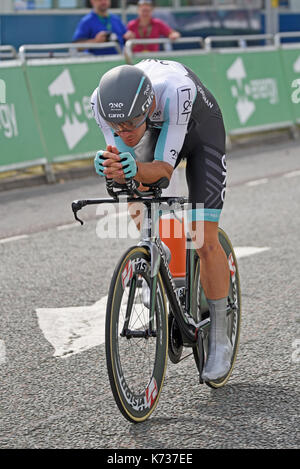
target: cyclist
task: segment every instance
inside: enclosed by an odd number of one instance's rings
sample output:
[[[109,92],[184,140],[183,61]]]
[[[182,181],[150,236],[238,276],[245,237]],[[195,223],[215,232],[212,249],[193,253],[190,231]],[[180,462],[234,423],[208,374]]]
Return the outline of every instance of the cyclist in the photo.
[[[211,322],[208,356],[202,375],[204,381],[219,379],[229,371],[232,348],[227,332],[227,320],[226,315],[230,273],[226,255],[218,239],[218,223],[224,200],[226,183],[225,132],[221,111],[213,95],[201,82],[195,73],[178,62],[154,59],[146,59],[135,65],[123,65],[112,69],[103,75],[98,86],[92,96],[91,102],[95,119],[104,135],[107,144],[106,151],[99,151],[95,158],[95,169],[99,175],[114,179],[118,182],[124,182],[124,178],[132,177],[142,184],[155,182],[163,177],[171,178],[174,169],[182,159],[186,158],[186,176],[191,206],[189,217],[200,262],[201,281],[209,306]],[[199,209],[196,204],[205,204]],[[205,236],[200,240],[202,231]]]

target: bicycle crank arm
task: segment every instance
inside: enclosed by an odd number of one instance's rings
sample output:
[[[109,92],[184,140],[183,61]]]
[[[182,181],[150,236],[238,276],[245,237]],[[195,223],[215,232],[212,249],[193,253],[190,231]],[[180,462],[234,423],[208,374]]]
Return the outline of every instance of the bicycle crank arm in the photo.
[[[207,318],[203,320],[197,324],[197,332],[201,331],[205,332],[203,331],[207,330],[205,329],[209,327],[210,323],[210,318]]]

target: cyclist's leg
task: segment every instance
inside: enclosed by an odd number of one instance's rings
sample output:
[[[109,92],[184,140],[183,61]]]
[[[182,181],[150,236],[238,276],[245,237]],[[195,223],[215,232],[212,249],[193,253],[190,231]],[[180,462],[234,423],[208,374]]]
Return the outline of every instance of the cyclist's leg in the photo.
[[[225,196],[226,182],[226,168],[225,155],[215,149],[202,145],[198,151],[194,151],[187,159],[187,163],[186,176],[189,189],[189,198],[192,208],[190,216],[192,221],[191,225],[195,243],[198,254],[201,260],[201,283],[207,298],[216,299],[224,298],[228,294],[229,280],[229,269],[225,252],[219,242],[218,233],[218,224]]]
[[[225,156],[216,150],[203,145],[199,152],[194,152],[187,160],[186,176],[189,189],[189,198],[192,208],[190,213],[191,225],[191,231],[196,248],[201,261],[201,283],[207,298],[216,300],[227,296],[229,284],[229,269],[225,252],[219,242],[218,233],[218,222],[223,205],[226,183],[226,169]]]
[[[225,156],[223,152],[206,145],[199,145],[187,158],[186,176],[189,189],[189,199],[192,205],[190,213],[190,229],[200,260],[200,279],[209,305],[211,322],[208,357],[202,375],[203,379],[207,381],[220,378],[227,373],[230,368],[231,347],[227,332],[227,320],[226,316],[227,306],[227,299],[229,284],[229,269],[225,252],[219,242],[218,235],[218,222],[223,205],[226,182],[226,169]]]
[[[197,233],[200,233],[201,237],[203,237],[203,245],[198,247],[197,252],[201,260],[200,271],[201,284],[203,288],[207,298],[218,300],[222,298],[227,297],[229,285],[229,269],[226,255],[219,241],[218,232],[218,222],[206,221],[196,221],[192,223],[197,238]]]

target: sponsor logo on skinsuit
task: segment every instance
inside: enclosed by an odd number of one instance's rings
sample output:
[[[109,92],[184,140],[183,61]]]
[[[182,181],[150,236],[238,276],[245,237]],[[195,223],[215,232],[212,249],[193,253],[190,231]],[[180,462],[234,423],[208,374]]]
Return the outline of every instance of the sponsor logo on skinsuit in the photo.
[[[192,109],[192,97],[191,88],[184,86],[177,89],[177,101],[178,113],[177,124],[185,124],[188,122]]]

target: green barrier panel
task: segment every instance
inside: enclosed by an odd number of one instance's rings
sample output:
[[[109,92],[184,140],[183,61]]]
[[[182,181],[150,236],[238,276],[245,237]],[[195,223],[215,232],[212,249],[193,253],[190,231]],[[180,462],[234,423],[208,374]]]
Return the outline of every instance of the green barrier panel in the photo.
[[[38,127],[36,122],[27,88],[25,82],[23,70],[20,61],[0,62],[0,170],[5,169],[4,166],[17,164],[40,159],[45,157],[45,152],[43,148]]]
[[[286,81],[286,88],[288,92],[289,96],[289,102],[291,106],[295,123],[300,123],[300,49],[299,45],[294,45],[290,48],[285,48],[280,50],[280,54],[285,75]]]
[[[160,52],[158,58],[148,59],[149,60],[172,60],[181,63],[191,69],[199,78],[204,85],[214,94],[216,90],[217,86],[214,70],[214,64],[212,60],[212,56],[210,53],[198,52],[195,54],[181,54],[176,53],[176,55]],[[140,57],[133,56],[134,65],[144,59]]]
[[[292,126],[293,118],[280,58],[279,52],[272,49],[245,51],[239,53],[225,52],[212,52],[218,83],[218,89],[216,96],[223,112],[226,129],[229,134],[236,134]]]
[[[217,83],[215,77],[214,69],[214,65],[211,54],[203,54],[199,55],[187,55],[178,56],[175,60],[181,63],[189,68],[198,76],[200,80],[209,91],[215,94],[217,86]]]
[[[1,147],[0,168],[14,163],[21,164],[42,158],[55,161],[93,155],[94,151],[105,146],[104,138],[93,117],[90,106],[90,96],[104,73],[113,67],[124,63],[123,57],[95,60],[69,59],[33,60],[26,63],[25,74],[19,62],[0,63],[0,143]],[[213,92],[220,104],[225,120],[227,130],[230,134],[290,126],[296,121],[300,121],[300,110],[297,105],[300,101],[300,57],[299,49],[278,51],[265,48],[257,50],[233,52],[191,53],[161,53],[155,60],[169,59],[180,62],[192,69],[208,89]],[[138,62],[143,58],[135,56],[134,63]]]
[[[61,161],[84,156],[93,156],[94,151],[105,147],[104,138],[93,117],[90,102],[91,94],[97,86],[102,75],[114,66],[124,64],[124,60],[104,61],[93,61],[52,59],[51,61],[33,60],[26,63],[26,74],[47,149],[49,161]]]

